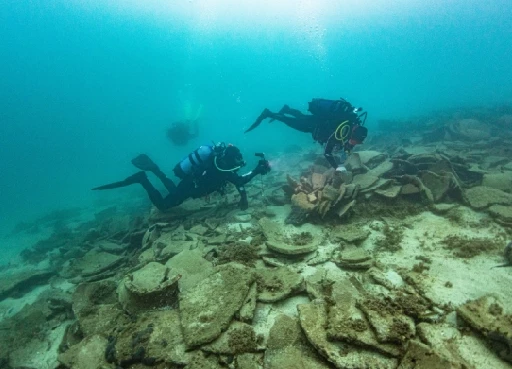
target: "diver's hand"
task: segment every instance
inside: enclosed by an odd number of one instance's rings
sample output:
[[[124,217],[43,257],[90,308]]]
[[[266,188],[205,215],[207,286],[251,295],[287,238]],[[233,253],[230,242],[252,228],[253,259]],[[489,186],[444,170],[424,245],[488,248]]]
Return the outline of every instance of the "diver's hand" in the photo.
[[[267,160],[263,159],[259,161],[257,166],[254,171],[255,173],[264,175],[270,172],[271,168],[270,164]]]

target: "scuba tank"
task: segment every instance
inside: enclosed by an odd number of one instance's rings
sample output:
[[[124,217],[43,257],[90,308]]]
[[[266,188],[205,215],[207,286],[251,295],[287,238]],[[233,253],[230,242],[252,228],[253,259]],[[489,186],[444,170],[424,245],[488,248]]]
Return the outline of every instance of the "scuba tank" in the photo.
[[[363,126],[366,120],[367,112],[362,113],[358,115],[364,109],[360,108],[356,108],[349,102],[342,98],[338,100],[332,100],[320,98],[314,98],[307,104],[309,105],[308,110],[311,114],[325,119],[344,120],[348,120],[352,124],[356,123]]]
[[[177,177],[181,179],[204,171],[210,163],[210,158],[216,155],[216,147],[208,145],[203,145],[198,148],[186,156],[174,167],[173,171]]]
[[[320,98],[313,98],[311,102],[308,103],[308,110],[311,114],[327,118],[331,118],[342,115],[346,115],[354,110],[353,106],[350,103],[343,99],[337,100],[332,100]]]

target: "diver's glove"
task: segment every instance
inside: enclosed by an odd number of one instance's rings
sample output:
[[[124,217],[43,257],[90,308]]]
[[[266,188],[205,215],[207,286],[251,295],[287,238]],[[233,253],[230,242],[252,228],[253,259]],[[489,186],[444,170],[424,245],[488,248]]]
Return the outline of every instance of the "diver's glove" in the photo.
[[[252,171],[256,174],[260,174],[265,175],[270,172],[271,168],[270,163],[265,159],[260,159],[256,168]]]

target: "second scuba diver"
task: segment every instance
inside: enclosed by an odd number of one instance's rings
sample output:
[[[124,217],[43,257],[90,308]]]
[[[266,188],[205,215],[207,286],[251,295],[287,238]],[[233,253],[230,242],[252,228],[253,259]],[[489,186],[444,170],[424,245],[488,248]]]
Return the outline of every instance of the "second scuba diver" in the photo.
[[[227,182],[234,184],[241,197],[239,205],[242,210],[247,209],[248,205],[247,194],[244,186],[259,174],[266,175],[270,170],[269,163],[262,154],[256,154],[260,159],[255,169],[243,175],[238,175],[237,171],[246,164],[239,149],[232,145],[221,144],[217,145],[207,145],[201,146],[187,156],[172,169],[176,176],[181,179],[177,187],[146,154],[141,154],[132,160],[132,164],[141,171],[121,181],[94,188],[92,190],[102,190],[118,188],[140,183],[148,194],[151,201],[159,210],[163,211],[181,204],[188,198],[199,198],[210,194],[216,191],[223,193]],[[153,172],[163,183],[169,194],[165,197],[151,184],[145,171]]]
[[[309,110],[312,114],[304,114],[298,110],[291,108],[285,104],[278,113],[271,112],[269,109],[265,109],[256,120],[245,132],[246,133],[254,129],[260,125],[263,120],[269,118],[283,122],[288,126],[299,131],[307,133],[311,133],[314,140],[325,146],[324,155],[330,165],[338,171],[346,171],[345,167],[336,163],[333,153],[336,150],[342,149],[342,163],[346,157],[346,153],[350,153],[354,146],[363,143],[367,135],[367,129],[364,125],[367,116],[367,112],[362,113],[363,108],[355,108],[347,101],[343,99],[337,100],[330,100],[318,98],[314,98],[309,104]]]
[[[166,132],[167,137],[174,145],[179,146],[183,146],[187,144],[191,140],[195,138],[199,137],[199,127],[198,120],[183,120],[179,121],[173,122]]]

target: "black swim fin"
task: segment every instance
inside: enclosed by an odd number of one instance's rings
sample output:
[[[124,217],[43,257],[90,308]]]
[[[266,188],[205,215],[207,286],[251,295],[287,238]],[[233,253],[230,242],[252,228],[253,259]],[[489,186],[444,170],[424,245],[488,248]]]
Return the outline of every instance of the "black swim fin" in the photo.
[[[245,133],[249,132],[257,127],[261,124],[264,119],[268,118],[272,115],[274,115],[268,109],[264,109],[264,110],[252,125],[246,130],[243,132]]]
[[[103,190],[119,188],[128,186],[134,184],[138,183],[142,183],[142,181],[147,180],[147,177],[145,172],[144,171],[140,171],[131,176],[130,176],[123,180],[94,188],[91,190]]]
[[[140,154],[131,161],[134,166],[139,169],[145,171],[157,172],[160,171],[159,167],[145,154]]]
[[[277,115],[281,115],[288,114],[290,110],[290,108],[289,106],[285,104],[280,110],[277,114]],[[270,118],[269,123],[273,122],[276,118],[275,116],[273,117]]]

